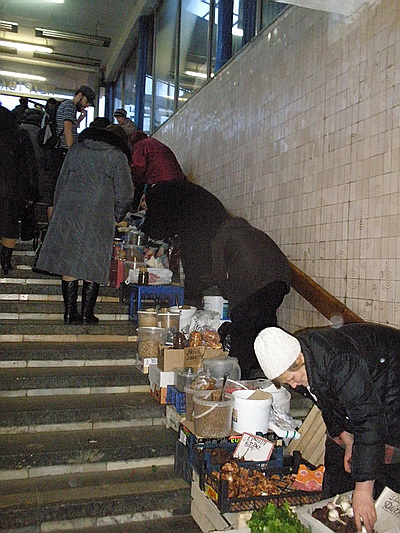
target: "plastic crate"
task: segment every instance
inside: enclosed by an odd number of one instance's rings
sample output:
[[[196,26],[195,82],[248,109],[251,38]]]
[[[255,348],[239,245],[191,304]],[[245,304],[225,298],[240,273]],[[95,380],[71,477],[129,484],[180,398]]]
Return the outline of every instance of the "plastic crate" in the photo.
[[[286,502],[292,506],[298,506],[310,504],[320,501],[324,496],[323,491],[317,491],[309,492],[298,490],[287,489],[281,493],[262,496],[228,497],[228,481],[216,478],[215,473],[206,473],[204,477],[201,481],[201,487],[209,498],[215,502],[221,513],[234,512],[251,511],[256,510],[266,505],[270,502],[276,505],[281,505]],[[291,458],[293,464],[279,468],[271,468],[263,472],[265,476],[279,475],[280,476],[295,473],[297,473],[300,462],[307,463],[307,461],[301,459],[301,454],[297,453]]]
[[[188,427],[188,422],[180,423],[179,432],[179,439],[188,449],[188,460],[193,469],[201,476],[204,471],[204,454],[202,453],[205,448],[209,449],[210,448],[219,446],[220,444],[233,445],[233,449],[239,441],[241,436],[235,435],[230,437],[219,439],[210,439],[196,436]]]
[[[173,405],[179,414],[185,413],[186,409],[186,395],[180,391],[173,385],[168,385],[167,390],[166,403],[169,405]]]
[[[189,463],[188,458],[188,450],[185,445],[178,441],[176,443],[174,459],[174,471],[181,477],[190,485],[192,481],[192,468]]]
[[[138,319],[137,311],[139,310],[157,306],[162,307],[170,307],[176,305],[183,305],[184,301],[184,291],[183,287],[168,285],[155,286],[131,284],[127,286],[130,288],[129,307],[129,318],[137,323]]]
[[[264,471],[270,470],[272,468],[283,468],[283,446],[277,444],[274,448],[270,459],[266,461],[235,461],[239,467]],[[221,443],[209,448],[207,446],[204,450],[204,470],[209,473],[215,471],[219,472],[222,465],[217,462],[213,461],[213,452],[210,450],[221,448],[233,453],[236,447],[236,443]]]

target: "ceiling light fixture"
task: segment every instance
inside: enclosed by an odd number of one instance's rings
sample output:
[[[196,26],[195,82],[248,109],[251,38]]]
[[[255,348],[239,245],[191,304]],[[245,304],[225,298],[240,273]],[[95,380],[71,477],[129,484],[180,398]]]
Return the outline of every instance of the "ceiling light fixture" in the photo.
[[[95,46],[107,47],[111,44],[111,39],[107,37],[103,37],[94,35],[66,32],[55,30],[39,28],[35,28],[35,36],[38,37],[54,39],[66,41],[75,43],[80,44],[85,44]]]
[[[207,79],[207,75],[208,74],[199,72],[193,71],[188,70],[184,72],[186,73],[185,74],[189,76],[203,78],[203,79]]]
[[[0,71],[0,75],[7,76],[5,77],[10,77],[22,79],[40,81],[46,81],[46,78],[42,76],[26,74],[13,72],[5,71]]]
[[[18,33],[18,23],[4,21],[0,21],[0,30],[5,31],[13,32],[14,33]]]
[[[51,59],[51,61],[56,62],[69,63],[78,65],[83,66],[91,66],[100,68],[101,64],[101,60],[96,59],[92,58],[82,57],[64,54],[53,53],[50,58],[44,54],[36,52],[33,55],[34,58],[41,59]]]
[[[4,47],[14,49],[21,51],[34,52],[40,52],[49,54],[53,52],[53,49],[51,48],[39,45],[19,42],[13,41],[0,40],[0,47]]]

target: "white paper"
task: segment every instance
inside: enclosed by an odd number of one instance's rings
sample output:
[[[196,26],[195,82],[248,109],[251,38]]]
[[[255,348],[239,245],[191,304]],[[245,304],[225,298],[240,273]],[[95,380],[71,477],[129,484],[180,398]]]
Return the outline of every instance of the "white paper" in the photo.
[[[274,447],[273,443],[262,437],[246,433],[243,434],[234,452],[233,457],[241,459],[244,461],[255,461],[259,462],[264,461],[268,461],[272,453]]]

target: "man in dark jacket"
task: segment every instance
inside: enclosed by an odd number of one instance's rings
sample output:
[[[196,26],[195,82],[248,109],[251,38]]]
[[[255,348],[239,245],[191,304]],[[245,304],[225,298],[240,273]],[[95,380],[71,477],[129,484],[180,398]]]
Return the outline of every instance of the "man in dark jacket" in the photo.
[[[231,216],[217,198],[207,190],[190,182],[184,180],[159,183],[150,188],[146,195],[147,211],[142,229],[150,237],[165,240],[179,236],[181,244],[181,257],[185,278],[185,302],[197,307],[201,306],[204,291],[213,285],[217,285],[223,297],[229,301],[232,324],[230,329],[231,339],[230,355],[238,358],[243,378],[249,378],[253,370],[258,366],[253,345],[258,332],[277,323],[276,312],[290,288],[290,273],[287,259],[272,239],[263,232],[253,227],[244,219]]]
[[[400,466],[398,455],[400,451],[400,331],[386,326],[365,323],[344,325],[337,329],[330,328],[304,331],[293,336],[278,328],[267,328],[259,333],[255,342],[255,351],[260,365],[266,376],[280,384],[285,383],[309,393],[321,411],[328,433],[325,463],[328,489],[332,491],[332,480],[344,478],[339,473],[342,467],[352,477],[353,497],[352,502],[357,529],[361,531],[361,517],[368,532],[372,531],[376,518],[373,496],[374,484],[390,487],[394,491],[400,492]],[[334,447],[339,449],[338,444],[343,448],[341,465],[331,460],[331,454],[335,454]],[[332,492],[344,492],[351,487],[336,484]]]

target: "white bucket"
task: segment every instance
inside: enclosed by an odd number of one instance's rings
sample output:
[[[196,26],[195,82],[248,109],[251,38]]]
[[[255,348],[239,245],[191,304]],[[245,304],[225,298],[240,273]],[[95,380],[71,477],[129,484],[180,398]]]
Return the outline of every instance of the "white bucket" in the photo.
[[[283,387],[279,388],[275,387],[275,385],[271,383],[268,387],[262,387],[262,390],[272,395],[273,403],[274,408],[278,409],[282,411],[287,414],[291,413],[290,412],[290,408],[291,394],[287,389]]]
[[[229,319],[229,302],[221,296],[203,296],[203,306],[204,310],[209,310],[219,312],[221,320],[225,321]]]
[[[169,308],[172,313],[179,312],[180,314],[179,326],[179,330],[182,331],[185,327],[190,325],[191,319],[197,310],[197,308],[193,306],[190,307],[190,309],[183,309],[177,306],[173,306]]]
[[[233,425],[232,424],[233,430],[239,433],[248,433],[255,434],[258,432],[267,433],[269,425],[269,421],[272,402],[272,395],[265,399],[251,400],[247,399],[256,392],[253,390],[237,390],[232,393],[234,399],[234,403],[232,419]]]

